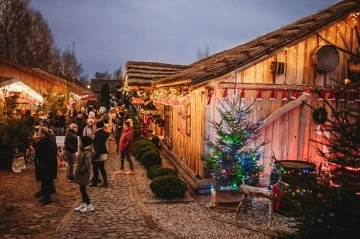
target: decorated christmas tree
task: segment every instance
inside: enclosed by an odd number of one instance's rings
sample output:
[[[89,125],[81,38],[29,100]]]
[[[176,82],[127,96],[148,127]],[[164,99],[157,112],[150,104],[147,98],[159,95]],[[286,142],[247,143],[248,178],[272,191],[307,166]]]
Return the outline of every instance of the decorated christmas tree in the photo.
[[[260,128],[262,121],[260,120],[255,122],[251,120],[250,116],[253,111],[252,108],[253,104],[246,106],[241,104],[235,100],[231,101],[225,97],[224,100],[217,109],[221,117],[220,122],[210,121],[215,133],[212,139],[207,138],[206,141],[209,148],[209,152],[205,159],[205,167],[211,169],[215,184],[215,189],[223,189],[238,190],[241,184],[252,185],[256,185],[259,181],[259,176],[263,169],[263,166],[259,165],[259,161],[262,157],[262,150],[266,142],[256,142],[259,136]]]
[[[314,121],[326,129],[328,141],[328,143],[318,142],[319,147],[317,149],[318,154],[325,158],[320,171],[318,186],[314,189],[317,193],[316,203],[305,209],[299,219],[298,231],[296,236],[292,235],[291,238],[359,238],[360,222],[360,111],[356,104],[349,101],[338,103],[337,107],[333,107],[329,101],[325,100],[325,104],[330,111],[329,114],[324,106],[314,110],[313,117]]]

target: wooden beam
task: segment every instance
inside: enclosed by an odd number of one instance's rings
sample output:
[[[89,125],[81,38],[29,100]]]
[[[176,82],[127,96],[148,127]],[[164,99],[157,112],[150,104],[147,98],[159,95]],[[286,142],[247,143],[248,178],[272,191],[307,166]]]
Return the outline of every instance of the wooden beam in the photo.
[[[262,125],[260,126],[259,130],[267,126],[274,121],[279,117],[283,115],[293,109],[300,105],[305,101],[306,101],[309,96],[305,94],[302,94],[301,96],[294,100],[286,104],[282,107],[277,110],[271,114],[264,120]]]

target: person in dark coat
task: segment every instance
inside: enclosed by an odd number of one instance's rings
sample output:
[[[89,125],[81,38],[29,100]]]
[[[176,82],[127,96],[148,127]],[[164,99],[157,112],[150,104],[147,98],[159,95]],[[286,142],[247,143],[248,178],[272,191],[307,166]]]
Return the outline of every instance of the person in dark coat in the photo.
[[[73,210],[76,211],[85,212],[94,211],[94,208],[90,201],[88,194],[86,190],[86,187],[89,183],[91,167],[91,163],[93,156],[93,152],[92,145],[93,141],[91,137],[89,136],[82,136],[80,139],[81,144],[80,145],[81,150],[79,155],[78,162],[75,172],[75,180],[80,186],[80,190],[82,197],[82,203],[77,207]]]
[[[134,170],[133,163],[131,159],[131,154],[133,150],[133,127],[132,129],[131,124],[129,121],[125,121],[123,125],[123,131],[119,142],[120,158],[121,163],[120,166],[120,170],[115,173],[119,173],[123,172],[124,168],[124,159],[126,158],[130,165],[130,173],[134,173]]]
[[[40,192],[41,192],[44,198],[39,201],[42,205],[46,205],[52,202],[51,196],[51,192],[53,189],[54,184],[53,181],[57,176],[57,147],[56,142],[52,139],[50,130],[45,127],[40,127],[38,134],[38,139],[34,145],[35,149],[35,154],[36,168],[35,173],[36,171],[36,179],[41,182],[41,188]]]
[[[80,137],[83,136],[83,131],[86,125],[86,121],[83,117],[83,112],[79,111],[76,118],[75,118],[73,123],[74,123],[78,126],[77,135],[78,136]]]
[[[117,116],[114,121],[115,129],[115,138],[117,147],[116,152],[119,152],[119,143],[123,128],[124,117],[124,113],[122,112],[120,112]]]
[[[78,126],[73,123],[69,125],[69,127],[66,132],[64,143],[64,147],[63,154],[65,158],[68,165],[67,170],[67,178],[68,182],[73,182],[74,178],[74,166],[75,154],[77,151],[78,145],[78,141],[76,133],[78,129]]]
[[[110,135],[109,133],[104,131],[104,124],[101,120],[95,124],[97,128],[94,135],[93,147],[95,151],[95,155],[93,161],[93,181],[90,187],[97,187],[98,181],[98,176],[99,178],[98,171],[100,170],[103,179],[103,183],[99,186],[102,187],[106,187],[108,186],[107,179],[107,175],[105,169],[105,162],[107,158],[107,152],[108,154],[107,145],[107,141]]]
[[[56,116],[54,117],[55,121],[55,132],[56,136],[64,136],[64,134],[66,126],[66,119],[62,111],[60,110],[58,110],[58,112]]]

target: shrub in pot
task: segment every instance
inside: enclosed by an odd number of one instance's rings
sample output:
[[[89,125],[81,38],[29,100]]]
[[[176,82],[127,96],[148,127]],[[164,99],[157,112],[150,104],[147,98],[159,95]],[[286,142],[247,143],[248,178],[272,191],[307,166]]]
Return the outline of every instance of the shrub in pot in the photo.
[[[147,173],[147,177],[150,179],[153,179],[157,177],[168,175],[178,176],[178,172],[175,170],[170,168],[166,168],[158,167],[157,168],[153,168],[153,169],[148,171]]]
[[[185,182],[181,180],[178,176],[168,175],[164,176],[161,176],[156,178],[151,182],[150,187],[153,193],[160,198],[168,199],[177,198],[184,198],[187,190],[187,186]]]
[[[150,151],[146,151],[141,157],[141,162],[145,168],[149,168],[155,165],[161,165],[162,161],[160,154],[158,151],[151,149]]]

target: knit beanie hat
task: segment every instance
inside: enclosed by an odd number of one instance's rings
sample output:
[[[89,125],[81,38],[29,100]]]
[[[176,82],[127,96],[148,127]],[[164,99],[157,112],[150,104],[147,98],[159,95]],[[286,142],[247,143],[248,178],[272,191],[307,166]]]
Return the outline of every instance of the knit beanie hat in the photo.
[[[92,138],[89,136],[82,136],[80,139],[82,143],[84,146],[85,147],[91,145],[93,142]]]

